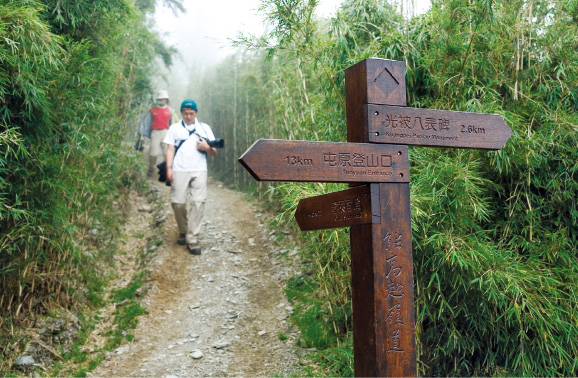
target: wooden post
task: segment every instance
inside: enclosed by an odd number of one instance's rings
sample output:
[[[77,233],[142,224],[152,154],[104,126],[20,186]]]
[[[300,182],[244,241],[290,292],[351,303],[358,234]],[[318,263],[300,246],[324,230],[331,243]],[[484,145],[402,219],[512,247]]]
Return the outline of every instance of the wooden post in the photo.
[[[416,361],[415,321],[410,200],[409,183],[380,183],[371,185],[371,206],[380,212],[381,220],[379,224],[352,225],[350,236],[351,244],[353,315],[354,358],[355,376],[380,377],[417,376]],[[367,59],[347,69],[345,74],[346,86],[346,109],[348,142],[359,143],[369,142],[368,114],[365,105],[374,104],[406,106],[405,68],[403,62],[378,59]],[[351,186],[360,185],[352,182]]]

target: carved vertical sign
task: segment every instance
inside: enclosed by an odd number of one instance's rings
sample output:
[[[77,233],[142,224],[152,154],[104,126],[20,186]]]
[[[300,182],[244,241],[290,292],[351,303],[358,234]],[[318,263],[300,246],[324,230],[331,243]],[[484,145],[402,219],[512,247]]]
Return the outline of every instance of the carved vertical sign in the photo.
[[[376,268],[383,276],[377,277],[376,298],[376,307],[377,339],[385,341],[378,345],[378,355],[383,357],[377,361],[379,375],[396,376],[415,376],[416,372],[415,345],[415,327],[412,253],[411,234],[409,185],[396,185],[380,184],[380,203],[381,213],[380,236],[381,250],[377,252],[375,259],[377,263]]]

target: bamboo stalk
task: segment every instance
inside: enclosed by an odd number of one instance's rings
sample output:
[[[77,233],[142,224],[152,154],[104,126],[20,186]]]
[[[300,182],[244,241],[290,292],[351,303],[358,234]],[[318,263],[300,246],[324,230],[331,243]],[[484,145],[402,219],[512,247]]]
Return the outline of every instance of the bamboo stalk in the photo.
[[[338,329],[336,323],[334,319],[335,318],[333,308],[330,300],[327,301],[330,311],[332,318],[332,323],[334,330],[335,334],[339,334]],[[325,283],[324,284],[324,288],[328,299],[331,297],[327,288],[327,284]]]
[[[233,148],[233,152],[234,156],[238,156],[237,151],[237,147],[238,143],[237,138],[237,74],[238,68],[237,63],[237,59],[235,59],[234,71],[233,96],[234,96],[233,103],[233,141],[234,139]],[[233,182],[238,186],[238,168],[239,164],[235,164],[233,172]]]

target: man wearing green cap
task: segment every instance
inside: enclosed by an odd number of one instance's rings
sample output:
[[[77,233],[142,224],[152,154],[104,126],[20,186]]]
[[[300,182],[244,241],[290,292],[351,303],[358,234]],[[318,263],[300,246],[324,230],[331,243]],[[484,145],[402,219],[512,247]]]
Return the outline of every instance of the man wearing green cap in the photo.
[[[217,150],[209,145],[206,141],[215,139],[210,126],[201,122],[196,118],[197,112],[197,105],[194,100],[187,99],[182,102],[181,107],[182,121],[171,125],[163,142],[168,145],[166,154],[167,176],[167,181],[171,183],[171,202],[176,218],[179,234],[177,244],[186,245],[191,254],[201,254],[199,238],[207,192],[207,155],[213,157],[217,156]],[[190,209],[187,215],[187,195],[190,200]]]

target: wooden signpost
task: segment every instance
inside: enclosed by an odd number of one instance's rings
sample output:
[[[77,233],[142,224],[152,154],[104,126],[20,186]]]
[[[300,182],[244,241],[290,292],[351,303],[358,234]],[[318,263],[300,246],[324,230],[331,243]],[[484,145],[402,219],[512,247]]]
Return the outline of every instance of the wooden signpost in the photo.
[[[416,376],[416,347],[409,175],[408,145],[492,149],[501,149],[513,133],[498,115],[406,108],[405,66],[403,62],[372,58],[364,60],[346,70],[346,108],[348,143],[315,142],[278,140],[259,140],[238,160],[259,181],[298,181],[349,182],[351,189],[301,200],[295,216],[302,231],[339,227],[350,227],[353,310],[354,363],[356,376],[376,377],[381,376]]]

